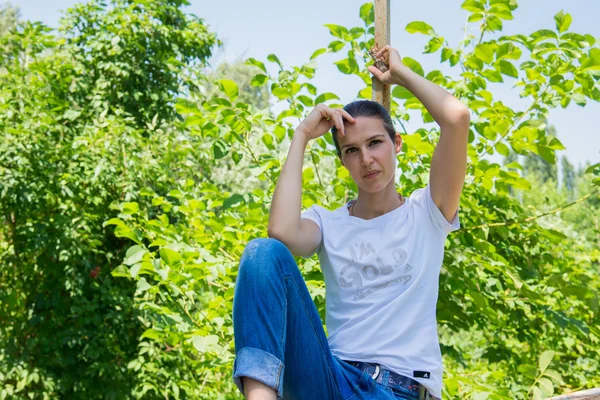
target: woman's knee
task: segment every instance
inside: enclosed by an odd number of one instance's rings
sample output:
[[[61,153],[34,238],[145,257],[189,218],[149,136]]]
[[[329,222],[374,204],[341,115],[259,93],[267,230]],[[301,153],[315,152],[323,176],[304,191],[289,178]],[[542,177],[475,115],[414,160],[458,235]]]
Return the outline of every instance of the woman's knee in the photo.
[[[256,238],[249,241],[244,250],[239,267],[240,271],[249,269],[256,272],[265,273],[273,273],[273,269],[278,267],[276,262],[278,257],[291,257],[291,254],[285,245],[277,239],[269,238]]]
[[[272,238],[256,238],[249,241],[245,248],[244,254],[248,254],[252,256],[263,253],[275,253],[278,255],[281,255],[277,253],[288,253],[289,251],[285,245],[280,241],[276,239]]]

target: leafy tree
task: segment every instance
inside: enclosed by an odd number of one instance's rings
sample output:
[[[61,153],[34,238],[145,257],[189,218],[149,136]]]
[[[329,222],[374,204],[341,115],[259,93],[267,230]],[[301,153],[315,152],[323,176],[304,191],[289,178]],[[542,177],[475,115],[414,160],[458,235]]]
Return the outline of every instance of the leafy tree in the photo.
[[[216,39],[214,34],[208,31],[201,19],[186,15],[180,6],[189,3],[185,0],[149,1],[113,0],[109,9],[102,0],[94,0],[87,3],[79,4],[68,10],[61,22],[60,31],[66,38],[67,46],[76,50],[71,53],[82,75],[73,81],[71,89],[77,112],[104,112],[124,112],[134,117],[139,128],[146,129],[147,123],[157,116],[158,121],[174,119],[173,99],[179,93],[183,93],[192,87],[196,69],[202,66],[211,54],[210,50]]]
[[[239,91],[239,96],[238,101],[248,104],[260,110],[262,110],[270,108],[270,94],[263,81],[267,78],[258,67],[247,64],[242,60],[237,60],[232,63],[226,62],[219,63],[213,71],[207,71],[203,76],[203,84],[199,89],[205,98],[209,99],[215,97],[226,97],[214,82],[224,79],[234,81],[238,87]]]
[[[563,184],[564,186],[570,194],[569,199],[572,199],[575,186],[575,170],[573,166],[565,155],[561,160],[562,166],[562,170]]]
[[[4,34],[15,27],[20,17],[20,12],[18,8],[14,6],[7,2],[3,3],[5,4],[0,5],[0,35]]]
[[[553,154],[550,156],[546,153],[541,153],[545,155],[534,155],[525,158],[524,167],[525,174],[530,174],[535,173],[538,177],[544,181],[552,180],[556,182],[557,178],[557,168],[556,161]],[[551,138],[556,137],[556,129],[552,126],[547,128],[546,135]],[[543,157],[545,156],[549,159],[547,160]]]
[[[135,2],[115,1],[109,6],[101,2],[78,5],[68,11],[61,28],[68,39],[57,38],[43,24],[26,22],[0,38],[0,67],[7,73],[0,75],[0,134],[0,321],[0,398],[125,398],[134,396],[131,388],[139,384],[135,371],[127,366],[137,356],[139,336],[143,333],[139,309],[132,307],[134,288],[109,274],[113,260],[122,258],[124,240],[117,238],[101,225],[111,215],[110,202],[138,197],[139,188],[150,185],[159,191],[166,185],[171,186],[182,176],[190,177],[198,164],[186,164],[194,155],[191,148],[178,147],[178,152],[163,151],[178,140],[173,100],[184,93],[188,70],[205,62],[217,39],[205,29],[200,19],[182,13],[179,1],[155,1]]]

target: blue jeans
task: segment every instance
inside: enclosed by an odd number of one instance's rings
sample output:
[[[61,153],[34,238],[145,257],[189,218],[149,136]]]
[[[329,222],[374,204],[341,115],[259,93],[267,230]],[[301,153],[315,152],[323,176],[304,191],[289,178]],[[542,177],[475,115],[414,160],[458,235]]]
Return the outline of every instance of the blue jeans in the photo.
[[[389,400],[400,399],[416,400],[420,398],[400,387],[390,387],[386,382],[390,372],[384,369],[376,381],[366,370],[361,370],[332,355],[319,315],[292,254],[282,242],[271,238],[257,238],[248,243],[240,261],[233,302],[233,320],[236,355],[233,368],[233,380],[243,395],[242,377],[248,377],[260,382],[275,390],[278,399],[325,400]]]

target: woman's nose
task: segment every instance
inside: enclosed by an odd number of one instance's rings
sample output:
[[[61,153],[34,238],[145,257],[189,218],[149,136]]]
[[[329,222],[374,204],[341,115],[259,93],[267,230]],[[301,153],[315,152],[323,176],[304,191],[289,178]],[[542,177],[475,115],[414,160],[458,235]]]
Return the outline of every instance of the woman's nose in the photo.
[[[362,163],[363,167],[368,167],[373,161],[373,157],[372,157],[365,153],[362,154],[365,154],[362,159]]]
[[[361,161],[362,165],[366,167],[372,163],[373,159],[369,154],[368,152],[363,152],[362,159]]]

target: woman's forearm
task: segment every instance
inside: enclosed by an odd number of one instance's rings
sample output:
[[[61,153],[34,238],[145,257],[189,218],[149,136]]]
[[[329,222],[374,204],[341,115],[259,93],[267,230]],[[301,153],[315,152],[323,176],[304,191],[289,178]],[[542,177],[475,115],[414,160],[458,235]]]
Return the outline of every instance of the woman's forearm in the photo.
[[[269,218],[268,229],[268,233],[269,237],[279,237],[284,238],[291,234],[297,234],[300,226],[300,220],[302,205],[302,171],[304,154],[309,141],[308,138],[302,131],[296,130],[293,137],[286,159],[276,184],[272,201]]]
[[[441,87],[421,76],[404,66],[401,70],[402,72],[396,78],[399,84],[403,86],[413,94],[425,107],[440,127],[446,125],[452,125],[461,122],[468,113],[467,107],[458,99]]]

